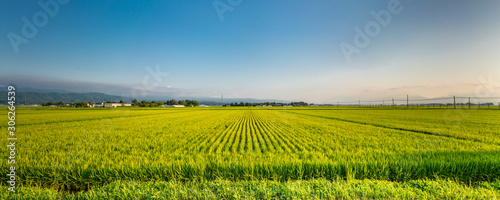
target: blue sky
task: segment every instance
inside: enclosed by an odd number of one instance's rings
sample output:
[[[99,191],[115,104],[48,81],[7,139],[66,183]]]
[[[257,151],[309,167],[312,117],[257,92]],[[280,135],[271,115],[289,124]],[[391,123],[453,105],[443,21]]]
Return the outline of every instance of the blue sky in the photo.
[[[123,96],[148,95],[175,97],[211,97],[258,98],[321,102],[398,97],[410,94],[415,96],[432,97],[455,95],[474,95],[475,89],[485,85],[480,79],[491,77],[496,90],[490,90],[491,95],[500,97],[500,55],[500,22],[500,1],[430,1],[389,0],[381,1],[358,0],[354,1],[314,1],[292,0],[286,1],[242,0],[240,4],[230,5],[232,1],[69,1],[65,5],[55,0],[41,0],[42,3],[57,3],[58,10],[50,16],[37,1],[0,1],[0,71],[1,84],[13,83],[24,87],[65,90],[75,92],[101,92]],[[369,44],[350,56],[349,62],[339,46],[343,43],[353,45],[356,37],[355,27],[365,30],[366,25],[377,21],[369,12],[389,11],[389,5],[397,5],[401,12],[393,14],[387,26],[380,25],[379,31],[370,40]],[[23,37],[24,16],[31,24],[37,13],[48,17],[28,43],[19,44],[17,53],[9,37],[11,33]],[[219,17],[214,2],[233,10],[222,13],[223,19]],[[161,71],[155,80],[153,72]],[[44,22],[42,16],[35,19]],[[54,12],[54,5],[48,8]]]

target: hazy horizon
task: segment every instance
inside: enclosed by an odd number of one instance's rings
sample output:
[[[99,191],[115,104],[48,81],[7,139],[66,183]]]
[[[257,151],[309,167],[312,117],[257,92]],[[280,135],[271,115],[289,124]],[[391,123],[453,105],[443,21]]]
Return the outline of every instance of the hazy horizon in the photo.
[[[429,98],[451,96],[500,97],[500,89],[500,46],[499,1],[430,1],[391,0],[383,1],[321,1],[307,2],[295,0],[283,4],[276,1],[226,1],[222,0],[195,2],[78,1],[48,0],[28,2],[6,1],[0,2],[1,33],[4,37],[0,41],[0,87],[12,83],[23,87],[74,92],[99,92],[112,95],[126,96],[213,97],[270,99],[313,102],[329,102],[403,97],[407,94]]]

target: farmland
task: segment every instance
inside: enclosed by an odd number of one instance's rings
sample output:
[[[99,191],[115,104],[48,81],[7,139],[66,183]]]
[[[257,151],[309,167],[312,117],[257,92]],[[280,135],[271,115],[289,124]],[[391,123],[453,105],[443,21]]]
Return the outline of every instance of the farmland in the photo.
[[[500,179],[500,112],[496,110],[407,109],[305,108],[232,108],[142,109],[138,108],[96,109],[19,109],[16,117],[18,140],[17,177],[21,186],[43,188],[73,192],[99,188],[125,181],[140,184],[151,182],[191,182],[211,184],[223,180],[222,184],[245,182],[250,185],[259,182],[298,184],[292,181],[306,181],[302,184],[316,184],[315,180],[323,180],[322,186],[337,181],[369,180],[387,183],[402,184],[421,181],[452,180],[461,185],[497,184]],[[3,174],[8,174],[6,162],[1,162],[0,169]],[[2,130],[6,130],[7,119],[3,118],[0,122]],[[488,187],[494,195],[498,195],[498,187]],[[0,180],[4,186],[8,178],[1,175]],[[6,148],[2,148],[0,154],[7,155]],[[3,147],[8,144],[3,140]]]

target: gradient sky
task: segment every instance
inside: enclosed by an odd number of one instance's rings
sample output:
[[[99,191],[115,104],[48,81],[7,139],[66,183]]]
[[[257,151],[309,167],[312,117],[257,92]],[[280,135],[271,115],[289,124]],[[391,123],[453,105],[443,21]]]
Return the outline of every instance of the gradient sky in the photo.
[[[500,1],[428,0],[399,0],[402,12],[391,15],[390,23],[371,39],[370,43],[347,61],[339,46],[343,42],[354,46],[355,27],[365,30],[365,25],[375,20],[370,11],[388,10],[388,1],[357,0],[353,1],[255,0],[244,0],[238,5],[230,5],[227,0],[213,1],[82,1],[73,0],[64,5],[58,4],[59,9],[53,17],[48,15],[48,20],[26,44],[20,44],[16,53],[8,36],[10,32],[22,37],[23,17],[32,23],[36,13],[45,12],[37,1],[0,1],[0,86],[12,83],[24,87],[81,92],[103,92],[109,94],[129,96],[150,95],[173,97],[210,97],[251,98],[290,100],[301,100],[309,102],[331,102],[364,99],[375,99],[407,96],[438,97],[451,95],[466,96],[477,95],[477,88],[490,88],[480,94],[500,97]],[[232,10],[223,13],[223,19],[219,17],[214,2],[229,6]],[[158,68],[162,72],[156,80],[151,73]],[[54,0],[43,0],[39,2],[58,2]]]

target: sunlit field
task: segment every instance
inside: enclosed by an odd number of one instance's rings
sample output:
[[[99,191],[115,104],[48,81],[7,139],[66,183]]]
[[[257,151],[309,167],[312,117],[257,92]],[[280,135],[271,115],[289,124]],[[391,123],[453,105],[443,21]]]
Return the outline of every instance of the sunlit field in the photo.
[[[253,187],[264,187],[274,184],[273,190],[283,190],[284,194],[295,184],[303,186],[328,188],[324,194],[316,194],[313,190],[302,191],[305,198],[360,198],[391,197],[368,192],[373,185],[382,184],[389,192],[411,187],[425,194],[430,191],[417,185],[451,184],[459,188],[456,194],[472,195],[476,198],[499,198],[500,162],[500,113],[498,109],[484,110],[452,109],[354,108],[335,107],[299,108],[261,108],[242,107],[238,108],[176,108],[60,109],[56,108],[20,109],[16,112],[17,140],[16,176],[21,193],[53,195],[102,195],[113,193],[116,189],[103,193],[104,188],[116,187],[152,190],[159,192],[174,191],[176,187],[193,192],[192,196],[173,193],[161,196],[172,198],[204,198],[231,198],[232,193],[213,192],[214,184],[226,185],[230,189],[246,191]],[[420,197],[418,192],[406,194],[400,198],[447,198],[428,194]],[[263,195],[241,192],[239,197],[275,198],[274,193]],[[5,162],[0,163],[1,174],[7,174],[9,165]],[[369,189],[349,192],[353,185],[362,185]],[[1,118],[1,130],[6,130],[7,119]],[[7,176],[1,176],[2,187],[6,188]],[[6,148],[0,148],[5,158],[8,153]],[[128,198],[125,196],[107,196],[111,198]],[[14,195],[1,190],[3,195]],[[203,185],[207,186],[207,191],[200,189]],[[2,147],[8,143],[3,140]],[[342,184],[345,190],[339,189]]]

